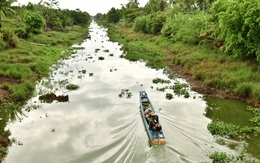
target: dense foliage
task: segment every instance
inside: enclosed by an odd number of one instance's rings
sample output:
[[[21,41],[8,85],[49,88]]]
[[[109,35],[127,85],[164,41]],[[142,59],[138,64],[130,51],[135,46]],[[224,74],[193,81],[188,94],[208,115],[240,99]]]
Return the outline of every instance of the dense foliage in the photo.
[[[133,25],[133,29],[136,31],[141,31],[148,34],[152,34],[156,35],[161,34],[161,30],[166,20],[166,14],[163,12],[154,12],[154,13],[141,17],[136,18],[134,23]]]
[[[258,34],[260,31],[260,1],[250,0],[189,0],[185,1],[177,0],[149,0],[143,8],[140,7],[137,1],[130,0],[128,4],[120,9],[111,9],[107,14],[102,17],[98,14],[96,18],[106,20],[113,23],[124,22],[126,26],[132,26],[136,32],[143,32],[147,34],[160,35],[160,34],[168,38],[174,42],[180,42],[192,44],[206,44],[235,57],[247,58],[249,60],[260,61],[260,35]]]
[[[248,158],[248,156],[244,156],[246,155],[242,152],[238,155],[237,156],[233,155],[229,155],[224,152],[214,152],[212,153],[208,156],[212,159],[213,163],[223,163],[238,162],[255,163],[259,163],[259,161],[255,159],[251,158]]]
[[[87,12],[83,12],[79,10],[63,10],[59,9],[58,5],[58,1],[54,0],[45,1],[41,1],[37,4],[28,3],[27,5],[19,6],[11,6],[13,2],[17,2],[14,0],[3,0],[0,4],[0,50],[8,48],[16,47],[19,42],[17,38],[28,38],[32,34],[41,33],[42,30],[53,30],[66,31],[66,27],[73,25],[79,25],[84,26],[88,24],[90,20],[90,16]]]
[[[212,9],[214,20],[220,33],[219,32],[218,39],[220,40],[224,40],[225,50],[227,52],[232,52],[236,56],[246,56],[250,58],[255,58],[260,62],[260,34],[259,36],[260,28],[260,1],[250,0],[218,0],[215,4],[214,2]]]

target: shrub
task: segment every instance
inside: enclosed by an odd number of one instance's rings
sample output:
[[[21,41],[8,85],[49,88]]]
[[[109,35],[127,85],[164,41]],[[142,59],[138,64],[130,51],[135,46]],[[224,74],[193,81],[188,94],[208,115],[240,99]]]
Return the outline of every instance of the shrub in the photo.
[[[29,33],[35,31],[33,30],[38,30],[43,28],[45,24],[44,19],[42,16],[34,12],[29,12],[26,16],[25,21],[27,28],[27,32]]]
[[[20,38],[28,38],[28,35],[25,28],[21,27],[19,29],[18,27],[15,31],[16,35]]]
[[[161,30],[166,20],[166,14],[163,12],[156,12],[151,14],[137,18],[136,18],[134,23],[133,26],[134,31],[139,32],[137,31],[141,31],[148,34],[158,35],[161,34]]]
[[[18,42],[18,38],[15,33],[15,32],[12,28],[4,27],[6,28],[1,28],[3,42],[4,41],[8,44],[5,46],[13,48],[14,46],[15,48]]]
[[[251,96],[253,91],[253,87],[254,88],[252,83],[240,83],[239,85],[238,83],[236,90],[235,88],[235,92],[241,96],[242,97],[246,98]]]
[[[250,58],[254,58],[258,61],[260,61],[260,43],[259,41],[260,37],[259,33],[260,33],[260,1],[250,0],[243,1],[237,0],[230,1],[222,0],[218,0],[213,4],[212,9],[213,17],[215,22],[216,22],[220,32],[218,36],[219,40],[224,40],[225,50],[227,52],[232,52],[234,56],[246,56]]]
[[[175,42],[178,41],[185,42],[183,43],[199,44],[201,40],[208,37],[204,37],[207,35],[211,35],[210,34],[213,29],[213,25],[209,23],[210,16],[207,14],[203,12],[199,12],[196,14],[191,15],[189,14],[175,14],[174,16],[168,17],[161,31],[162,35],[170,39]]]
[[[146,28],[146,18],[147,20],[146,16],[141,16],[143,17],[138,17],[136,18],[134,23],[133,26],[133,30],[137,32],[141,31],[145,33],[149,33],[148,32]]]
[[[3,40],[2,35],[0,32],[0,50],[4,49],[7,45],[5,41]]]

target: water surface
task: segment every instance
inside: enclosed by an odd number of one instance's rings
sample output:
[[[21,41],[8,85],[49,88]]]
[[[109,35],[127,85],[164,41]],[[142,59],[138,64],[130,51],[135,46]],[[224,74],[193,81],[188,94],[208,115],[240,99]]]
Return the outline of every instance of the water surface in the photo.
[[[120,57],[123,53],[121,46],[117,43],[110,42],[105,28],[99,26],[93,21],[90,28],[90,33],[91,39],[87,39],[80,45],[74,45],[85,48],[77,51],[72,56],[65,60],[60,61],[56,66],[53,66],[53,72],[50,77],[42,80],[37,86],[37,92],[35,97],[28,101],[28,103],[23,109],[24,115],[21,115],[21,121],[17,120],[10,123],[7,127],[12,133],[11,137],[15,138],[17,142],[10,147],[5,163],[13,163],[17,162],[22,163],[61,163],[122,162],[156,163],[161,162],[201,162],[209,161],[208,154],[214,151],[222,151],[234,154],[236,152],[227,147],[219,145],[207,129],[207,126],[212,120],[204,116],[207,104],[200,94],[190,91],[191,98],[185,98],[181,96],[176,96],[171,100],[165,99],[165,92],[160,92],[155,89],[160,86],[152,83],[152,79],[159,78],[168,79],[162,70],[157,70],[146,67],[144,62],[131,62]],[[146,90],[150,99],[157,110],[166,138],[166,145],[157,146],[159,145],[149,146],[148,137],[145,131],[139,111],[139,90]],[[53,92],[57,95],[69,95],[69,102],[61,103],[56,102],[48,103],[41,103],[38,99],[39,95],[51,92]],[[79,85],[79,90],[69,91],[65,88],[66,84],[74,84]],[[120,99],[119,95],[123,89],[128,89],[133,96],[129,98],[124,94]],[[40,108],[34,109],[27,106],[36,106]],[[181,82],[186,82],[181,79],[175,79]]]

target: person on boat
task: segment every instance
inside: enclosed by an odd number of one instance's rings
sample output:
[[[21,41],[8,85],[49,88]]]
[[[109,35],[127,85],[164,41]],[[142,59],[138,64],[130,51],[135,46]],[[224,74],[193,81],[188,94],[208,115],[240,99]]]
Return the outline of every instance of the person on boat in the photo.
[[[146,109],[144,113],[147,121],[149,123],[150,120],[153,113],[151,109],[149,108],[147,109]]]
[[[160,124],[159,125],[158,115],[153,115],[150,117],[152,117],[150,121],[149,122],[149,130],[153,130],[154,132],[159,133],[160,132],[162,128]]]

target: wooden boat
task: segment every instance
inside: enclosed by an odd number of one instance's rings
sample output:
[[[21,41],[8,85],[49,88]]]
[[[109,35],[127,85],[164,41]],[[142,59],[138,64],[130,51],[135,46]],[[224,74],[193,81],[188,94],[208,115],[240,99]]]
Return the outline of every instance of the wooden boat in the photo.
[[[149,139],[152,144],[164,144],[166,143],[166,139],[162,130],[161,128],[160,131],[154,131],[149,129],[149,116],[147,119],[147,112],[149,112],[152,114],[150,115],[155,115],[155,109],[154,109],[152,104],[149,99],[147,94],[146,91],[141,91],[139,92],[140,96],[140,111],[143,122],[148,135]],[[159,124],[159,120],[158,118],[158,122]]]

